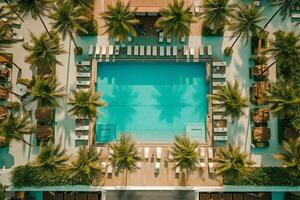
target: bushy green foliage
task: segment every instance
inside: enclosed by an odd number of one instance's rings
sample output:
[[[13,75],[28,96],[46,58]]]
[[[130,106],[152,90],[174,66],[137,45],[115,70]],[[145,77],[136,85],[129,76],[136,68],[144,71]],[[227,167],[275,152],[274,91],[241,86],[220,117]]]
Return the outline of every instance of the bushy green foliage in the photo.
[[[86,30],[86,32],[83,32],[79,30],[78,33],[79,36],[96,36],[98,34],[98,30],[97,26],[98,28],[97,21],[95,19],[91,19],[91,20],[84,22],[80,23],[80,26],[83,27],[84,30]]]
[[[255,169],[252,173],[242,179],[241,179],[240,183],[236,184],[242,185],[263,186],[299,186],[300,184],[300,172],[295,170],[292,170],[288,168],[278,167],[262,167],[264,168],[259,168]],[[235,184],[231,182],[230,183],[230,179],[224,179],[224,184],[229,185]]]
[[[6,189],[9,187],[1,184],[0,185],[0,200],[4,200],[5,199],[5,195]]]
[[[34,166],[30,164],[26,164],[26,165],[19,166],[14,169],[12,173],[11,181],[15,187],[36,187],[49,186],[70,185],[88,185],[92,183],[87,179],[85,180],[80,179],[80,182],[77,176],[73,176],[71,179],[71,173],[68,169],[64,168],[61,169],[54,172],[52,172],[45,170],[41,169],[40,167]]]

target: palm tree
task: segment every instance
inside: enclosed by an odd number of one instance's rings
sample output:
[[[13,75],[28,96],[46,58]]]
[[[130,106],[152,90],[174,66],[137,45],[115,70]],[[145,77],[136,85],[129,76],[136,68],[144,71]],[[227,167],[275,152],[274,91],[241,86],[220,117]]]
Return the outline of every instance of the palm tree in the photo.
[[[127,180],[127,174],[128,170],[130,172],[136,169],[137,169],[137,162],[142,160],[142,157],[139,156],[135,142],[132,136],[130,135],[120,134],[118,142],[110,143],[108,145],[113,151],[112,157],[111,161],[113,166],[115,166],[116,171],[117,175],[120,172],[126,171],[126,182]]]
[[[18,141],[20,141],[28,145],[32,145],[24,139],[24,135],[29,134],[31,133],[31,129],[30,122],[27,114],[22,116],[20,114],[16,115],[11,113],[5,120],[1,122],[0,127],[0,137],[2,137],[4,139],[0,145],[2,146],[3,145],[4,146],[10,143],[10,141],[14,139]]]
[[[29,89],[29,93],[33,96],[32,101],[37,101],[39,106],[44,106],[59,107],[58,98],[63,98],[65,94],[62,94],[62,91],[64,91],[64,88],[62,87],[59,88],[59,82],[58,84],[56,78],[52,76],[50,77],[43,76],[33,77],[33,84],[32,88]]]
[[[243,114],[242,109],[248,107],[248,102],[247,97],[241,95],[241,93],[239,90],[239,86],[237,81],[235,81],[234,85],[232,85],[228,82],[227,81],[226,87],[221,87],[217,94],[208,95],[209,100],[216,100],[222,102],[214,107],[219,108],[225,108],[225,110],[224,115],[231,116],[232,120],[232,124],[236,118],[240,117]]]
[[[282,73],[280,74],[285,74],[287,78],[289,78],[295,65],[300,64],[300,35],[296,35],[294,32],[290,32],[286,33],[282,31],[278,31],[274,33],[276,39],[274,40],[270,40],[270,44],[268,50],[267,48],[266,53],[270,53],[272,58],[273,58],[274,62],[269,65],[261,74],[262,74],[276,63],[278,67],[279,70],[282,70],[286,73]]]
[[[229,24],[230,19],[229,18],[233,16],[232,14],[233,10],[231,5],[228,5],[228,4],[230,0],[204,0],[203,3],[202,7],[203,11],[200,15],[203,20],[203,24],[207,27],[214,31],[214,33],[224,29],[225,25]]]
[[[286,117],[284,116],[289,116],[293,115],[296,106],[300,104],[300,95],[297,93],[293,83],[283,79],[279,79],[275,84],[272,84],[272,86],[270,90],[266,92],[266,99],[270,106],[270,107],[271,112],[276,116],[278,116],[282,119]]]
[[[275,154],[274,157],[279,160],[283,162],[282,163],[284,167],[293,168],[299,171],[300,171],[300,137],[299,137],[295,139],[293,138],[289,139],[289,141],[288,142],[284,141],[283,142],[282,152],[279,154]]]
[[[63,48],[61,44],[59,44],[59,38],[57,35],[52,37],[53,38],[49,38],[46,33],[42,33],[39,37],[34,36],[31,32],[30,34],[31,38],[31,42],[30,43],[28,42],[23,44],[23,48],[30,53],[25,59],[25,62],[30,64],[36,67],[41,69],[50,66],[50,68],[54,69],[57,64],[62,66],[62,63],[58,61],[56,57],[61,54],[66,53]]]
[[[21,15],[26,16],[30,14],[32,18],[36,20],[37,18],[38,17],[42,23],[49,37],[51,38],[51,35],[45,23],[42,18],[42,16],[46,16],[46,11],[50,9],[50,5],[54,2],[51,0],[16,0],[14,3],[17,8],[18,6],[18,11]]]
[[[189,35],[190,29],[190,23],[194,22],[192,13],[190,12],[191,8],[191,6],[185,6],[183,0],[173,0],[173,4],[169,3],[168,7],[160,9],[159,14],[162,16],[157,19],[155,25],[158,29],[159,28],[163,29],[164,34],[168,36],[173,36],[177,38],[178,38]]]
[[[77,6],[77,7],[72,4],[70,0],[66,0],[62,4],[58,4],[54,6],[53,11],[50,15],[50,18],[54,21],[51,24],[53,29],[62,34],[63,40],[64,38],[65,40],[67,33],[73,42],[77,51],[79,50],[79,48],[75,40],[75,37],[76,31],[80,31],[84,33],[86,33],[86,29],[85,31],[80,25],[80,23],[88,20],[89,19],[84,16],[80,14],[82,14],[81,9],[82,11],[82,7]]]
[[[138,19],[136,19],[135,14],[136,14],[136,10],[130,10],[130,3],[126,4],[125,6],[121,0],[117,0],[116,4],[114,6],[112,5],[108,5],[107,11],[100,14],[101,16],[105,21],[106,33],[109,33],[110,37],[111,37],[119,41],[123,41],[127,39],[128,34],[129,34],[135,37],[137,34],[134,28],[134,26],[140,23]]]
[[[37,157],[33,163],[33,165],[41,168],[41,169],[53,172],[60,168],[61,168],[66,166],[66,162],[69,160],[69,156],[66,155],[66,151],[65,150],[61,150],[60,145],[56,145],[52,142],[54,141],[49,141],[45,143],[42,143],[40,152],[39,153],[37,156]]]
[[[185,135],[181,135],[183,136],[176,136],[172,147],[171,148],[171,152],[173,156],[173,159],[170,159],[170,162],[174,162],[176,163],[176,167],[180,167],[180,171],[185,171],[187,174],[195,170],[196,166],[198,162],[198,154],[196,150],[199,146],[198,142],[194,141],[191,141],[189,137]]]
[[[228,179],[227,183],[237,183],[239,182],[241,178],[250,173],[251,173],[252,169],[251,168],[255,163],[249,159],[248,160],[248,155],[249,154],[240,152],[240,147],[234,146],[230,144],[226,147],[222,148],[221,147],[219,153],[218,151],[215,158],[216,168],[216,175],[220,175],[224,177],[224,179]]]
[[[72,173],[71,177],[76,177],[80,182],[90,184],[93,179],[101,172],[100,161],[100,157],[98,153],[95,148],[93,146],[88,148],[84,146],[84,147],[79,148],[78,153],[77,151],[77,156],[76,160],[73,161],[70,167],[70,170]]]
[[[73,90],[72,92],[73,96],[74,97],[69,99],[69,104],[73,107],[68,111],[74,115],[79,116],[88,116],[90,119],[97,116],[98,112],[98,110],[97,112],[98,107],[102,107],[106,105],[106,103],[100,100],[100,99],[102,95],[101,93],[94,93],[90,90],[88,91],[78,90],[80,91]]]
[[[233,36],[237,36],[233,43],[229,49],[227,47],[227,51],[231,53],[234,46],[241,36],[244,41],[245,41],[246,45],[247,45],[249,38],[253,35],[258,34],[259,30],[261,30],[261,28],[258,24],[265,19],[262,16],[262,14],[263,8],[259,8],[252,4],[251,5],[237,4],[235,11],[234,16],[230,25],[229,26],[229,30],[233,31]]]

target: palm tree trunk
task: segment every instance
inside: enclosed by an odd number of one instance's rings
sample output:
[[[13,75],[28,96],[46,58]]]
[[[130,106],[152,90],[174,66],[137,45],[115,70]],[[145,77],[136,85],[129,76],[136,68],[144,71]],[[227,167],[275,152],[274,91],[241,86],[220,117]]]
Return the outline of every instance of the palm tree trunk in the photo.
[[[281,10],[285,5],[286,4],[282,4],[282,5],[273,15],[264,26],[263,28],[263,32],[265,29],[275,17]]]
[[[125,182],[125,186],[127,186],[127,184],[128,172],[126,168],[125,175],[125,180],[126,178]]]
[[[72,33],[70,31],[69,33],[70,37],[74,44],[77,51],[78,47],[77,44]]]
[[[52,38],[52,37],[48,29],[47,29],[46,25],[41,17],[39,13],[37,13],[37,14],[45,29],[49,37]]]
[[[231,47],[230,48],[230,52],[240,37],[242,33],[240,33],[233,43]]]
[[[13,9],[12,12],[23,22],[24,22],[23,18],[15,11]],[[11,5],[9,4],[11,3],[6,0],[4,0],[5,3],[9,5]]]
[[[16,63],[11,60],[13,59],[11,59],[4,54],[2,53],[0,53],[0,56],[4,57],[8,62],[12,64],[20,70],[22,70]]]

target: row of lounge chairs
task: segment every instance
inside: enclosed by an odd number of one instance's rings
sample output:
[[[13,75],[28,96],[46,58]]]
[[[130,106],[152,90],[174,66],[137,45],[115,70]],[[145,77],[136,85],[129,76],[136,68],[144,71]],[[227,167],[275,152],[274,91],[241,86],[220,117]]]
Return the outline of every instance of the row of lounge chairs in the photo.
[[[217,106],[223,103],[222,101],[213,100],[212,102],[213,106],[213,137],[214,141],[226,141],[228,140],[227,131],[227,116],[224,115],[224,108],[221,108]],[[222,87],[226,86],[226,67],[227,63],[225,62],[212,62],[212,93],[216,95],[219,91],[220,87]]]
[[[128,45],[125,52],[127,56],[133,56],[131,55],[138,56],[177,56],[179,52],[179,48],[176,46],[154,46],[146,45],[148,46],[140,45],[136,45],[134,46]],[[114,45],[104,46],[97,46],[94,53],[94,46],[89,44],[88,55],[92,56],[95,54],[96,57],[101,55],[102,56],[107,56],[119,55],[120,53],[120,47],[119,45],[113,46]],[[183,52],[182,52],[184,56],[196,56],[197,51],[199,56],[212,56],[213,53],[213,49],[211,45],[206,46],[208,47],[203,46],[197,47],[190,47],[185,45],[183,48]]]

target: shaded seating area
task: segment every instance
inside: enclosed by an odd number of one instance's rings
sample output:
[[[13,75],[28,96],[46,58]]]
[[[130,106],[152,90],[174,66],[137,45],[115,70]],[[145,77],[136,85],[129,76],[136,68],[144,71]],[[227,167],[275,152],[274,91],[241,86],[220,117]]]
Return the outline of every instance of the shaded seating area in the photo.
[[[260,82],[256,82],[252,85],[251,90],[251,94],[254,99],[253,99],[255,104],[263,104],[265,101],[265,92],[270,89],[270,84],[266,81],[258,81]]]
[[[43,200],[101,200],[101,193],[99,192],[50,192],[43,192]]]
[[[270,139],[271,135],[271,133],[270,128],[262,126],[260,127],[255,127],[253,131],[253,135],[255,140],[259,142],[266,142]]]
[[[262,123],[270,120],[270,114],[268,109],[266,108],[261,108],[257,109],[253,114],[253,117],[252,118],[254,122],[254,123],[259,124],[261,124]]]
[[[37,125],[37,126],[34,131],[36,135],[36,137],[38,141],[38,143],[41,141],[47,141],[53,137],[53,129],[51,125]]]

